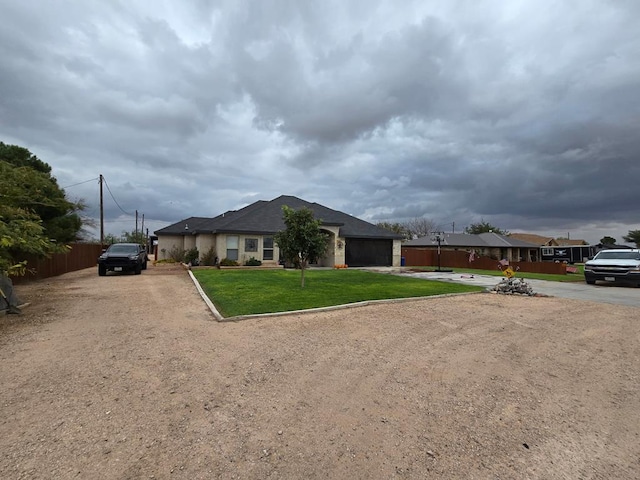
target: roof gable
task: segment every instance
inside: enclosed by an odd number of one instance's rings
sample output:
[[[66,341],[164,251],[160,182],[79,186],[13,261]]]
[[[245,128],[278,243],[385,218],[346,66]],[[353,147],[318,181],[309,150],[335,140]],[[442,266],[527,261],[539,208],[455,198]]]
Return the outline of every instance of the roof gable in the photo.
[[[211,219],[203,217],[190,217],[168,226],[154,232],[157,235],[186,235],[198,231]]]
[[[511,233],[509,236],[512,238],[516,239],[541,246],[553,246],[557,244],[553,237],[547,237],[535,234],[523,233]]]
[[[588,244],[585,240],[581,239],[575,239],[557,238],[556,241],[558,246],[573,246],[588,245]]]
[[[213,218],[205,219],[198,217],[192,217],[155,232],[159,235],[167,234],[187,234],[185,224],[189,223],[189,232],[194,233],[219,233],[272,234],[285,229],[282,208],[285,205],[296,210],[307,207],[323,225],[339,227],[339,235],[346,238],[376,238],[401,239],[402,236],[342,212],[328,208],[317,203],[311,203],[297,197],[283,195],[270,201],[258,201],[239,210],[226,212]],[[193,228],[189,222],[193,222],[193,218],[198,218],[197,228]]]

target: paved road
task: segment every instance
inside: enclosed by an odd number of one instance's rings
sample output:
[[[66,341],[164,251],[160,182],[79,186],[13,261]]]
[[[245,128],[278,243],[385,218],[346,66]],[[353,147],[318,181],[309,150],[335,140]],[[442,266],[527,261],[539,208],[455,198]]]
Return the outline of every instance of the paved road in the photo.
[[[640,307],[640,288],[633,286],[598,283],[597,285],[588,285],[584,283],[567,283],[528,279],[535,293],[557,297],[623,305]],[[501,277],[485,275],[475,275],[450,272],[425,272],[400,273],[406,275],[434,280],[475,285],[490,288],[500,282]],[[526,279],[526,273],[517,276]]]

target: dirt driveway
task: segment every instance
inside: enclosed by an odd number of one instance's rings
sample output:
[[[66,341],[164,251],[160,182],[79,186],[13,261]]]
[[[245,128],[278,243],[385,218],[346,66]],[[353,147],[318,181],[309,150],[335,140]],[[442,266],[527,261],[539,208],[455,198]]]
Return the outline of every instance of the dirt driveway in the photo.
[[[519,298],[484,294],[387,304],[345,310],[226,323],[214,322],[183,269],[152,266],[141,275],[99,277],[93,268],[18,289],[21,298],[32,303],[21,316],[0,316],[0,479],[231,479],[415,479],[419,478],[470,479],[640,479],[640,308],[549,298]]]

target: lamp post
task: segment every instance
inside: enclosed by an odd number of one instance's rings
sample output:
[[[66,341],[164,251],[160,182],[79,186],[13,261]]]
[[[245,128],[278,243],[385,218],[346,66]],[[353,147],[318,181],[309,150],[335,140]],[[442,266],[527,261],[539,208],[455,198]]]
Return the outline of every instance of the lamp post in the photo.
[[[447,269],[442,270],[441,265],[441,247],[442,243],[446,243],[444,236],[444,232],[432,232],[432,242],[437,244],[437,253],[438,265],[437,272],[450,272],[453,270]]]

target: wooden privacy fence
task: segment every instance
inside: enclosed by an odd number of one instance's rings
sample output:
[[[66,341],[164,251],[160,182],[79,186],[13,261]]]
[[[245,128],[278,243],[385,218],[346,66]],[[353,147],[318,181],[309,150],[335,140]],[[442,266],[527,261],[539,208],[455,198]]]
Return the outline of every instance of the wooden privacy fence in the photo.
[[[457,250],[446,250],[442,249],[440,256],[440,266],[448,268],[468,268],[490,270],[498,270],[499,261],[485,256],[476,256],[473,261],[469,261],[470,255],[468,252]],[[438,266],[438,257],[436,249],[424,248],[410,248],[402,247],[401,254],[405,261],[405,266]],[[509,265],[513,268],[523,272],[553,274],[566,274],[566,264],[549,262],[518,262],[512,261]]]
[[[92,244],[78,243],[76,244],[71,244],[71,249],[68,253],[60,254],[54,254],[48,258],[40,258],[33,256],[26,256],[28,273],[23,277],[11,277],[14,284],[32,280],[42,279],[63,274],[69,272],[87,268],[97,265],[97,260],[102,252],[102,246],[99,244]]]

